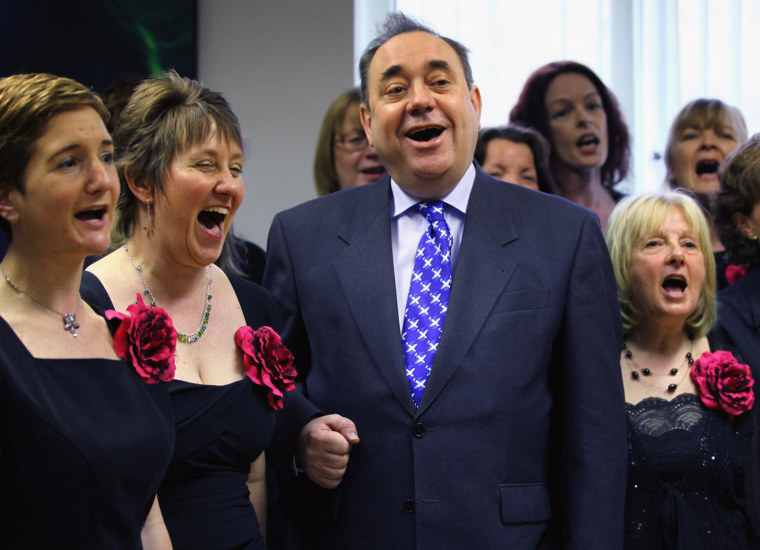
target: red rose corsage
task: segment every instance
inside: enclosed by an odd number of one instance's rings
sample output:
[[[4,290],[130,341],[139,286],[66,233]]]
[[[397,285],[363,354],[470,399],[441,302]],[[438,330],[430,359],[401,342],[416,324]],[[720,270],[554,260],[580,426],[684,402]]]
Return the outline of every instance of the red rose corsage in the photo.
[[[715,352],[706,352],[694,362],[691,372],[691,377],[698,389],[702,401],[707,408],[714,410],[724,410],[731,419],[751,409],[755,401],[753,388],[754,380],[749,366],[738,362],[734,356],[728,351],[717,351]]]
[[[141,295],[137,293],[137,302],[127,307],[129,315],[112,310],[105,311],[106,319],[120,318],[121,323],[114,336],[114,349],[119,356],[131,363],[140,377],[147,383],[153,384],[170,381],[174,378],[175,370],[174,360],[177,338],[177,332],[167,312],[159,306],[145,306]]]
[[[745,276],[748,270],[749,264],[731,264],[726,267],[725,272],[726,280],[729,285],[739,281]]]
[[[279,335],[271,327],[263,326],[255,330],[248,326],[242,326],[236,332],[235,339],[237,346],[242,350],[244,357],[244,366],[246,374],[254,383],[268,388],[268,402],[272,408],[280,410],[283,406],[283,398],[286,392],[295,389],[296,370],[293,366],[293,355],[283,344]]]

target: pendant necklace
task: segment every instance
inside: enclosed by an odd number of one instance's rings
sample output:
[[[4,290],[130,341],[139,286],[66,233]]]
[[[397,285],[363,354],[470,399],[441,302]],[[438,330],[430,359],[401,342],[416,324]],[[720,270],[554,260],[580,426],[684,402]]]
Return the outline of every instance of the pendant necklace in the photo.
[[[77,309],[72,313],[64,313],[56,310],[42,302],[13,283],[5,273],[1,266],[0,268],[0,272],[8,285],[15,291],[24,295],[42,307],[62,317],[63,323],[63,329],[71,334],[76,339],[78,335],[77,330],[80,326],[76,316],[81,306],[81,295],[78,293],[78,298]]]
[[[626,360],[632,363],[633,369],[630,376],[634,379],[652,387],[658,388],[644,379],[652,374],[650,368],[641,368],[639,373],[639,368],[634,359],[633,353],[624,343],[622,347]],[[694,338],[690,335],[689,339],[691,342],[689,351],[685,355],[685,362],[688,366],[684,370],[680,378],[677,382],[671,383],[667,386],[667,392],[671,393],[675,392],[678,386],[684,379],[694,362],[692,354]],[[677,376],[681,366],[672,368],[668,371],[670,376]]]
[[[211,281],[208,265],[205,270],[206,278],[206,283],[205,300],[200,323],[197,329],[191,333],[184,333],[177,330],[177,341],[188,344],[193,343],[200,339],[204,333],[208,325],[211,308],[210,300],[213,297],[209,294]],[[142,267],[137,265],[129,252],[126,243],[123,248],[130,263],[136,272],[145,289],[144,294],[150,297],[151,301],[150,305],[156,307],[158,303],[150,289],[142,274]]]

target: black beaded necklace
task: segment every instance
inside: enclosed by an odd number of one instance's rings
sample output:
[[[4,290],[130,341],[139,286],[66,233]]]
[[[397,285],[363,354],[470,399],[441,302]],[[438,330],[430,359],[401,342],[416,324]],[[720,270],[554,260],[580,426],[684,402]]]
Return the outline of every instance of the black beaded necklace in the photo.
[[[647,377],[651,375],[651,370],[648,368],[641,368],[639,373],[639,368],[634,359],[632,352],[624,343],[622,347],[626,359],[632,363],[633,368],[631,372],[631,376],[634,380],[643,382],[653,387],[657,387],[647,382],[641,377]],[[685,355],[685,361],[687,367],[678,382],[674,383],[670,383],[667,387],[667,391],[671,393],[675,392],[678,386],[683,380],[690,369],[694,362],[692,353],[694,337],[689,334],[689,339],[691,343],[689,351]],[[669,372],[669,376],[676,376],[681,367],[672,367]]]

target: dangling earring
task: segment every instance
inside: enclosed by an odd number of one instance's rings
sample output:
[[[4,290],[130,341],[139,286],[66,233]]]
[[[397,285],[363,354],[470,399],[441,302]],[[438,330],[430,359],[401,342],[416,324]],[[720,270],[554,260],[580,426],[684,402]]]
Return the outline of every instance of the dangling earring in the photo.
[[[17,219],[17,214],[15,213],[11,213],[8,218],[10,222],[15,222]]]
[[[150,232],[153,230],[153,227],[151,215],[151,205],[152,199],[148,198],[146,201],[147,215],[147,220],[145,226],[142,227],[143,231]]]

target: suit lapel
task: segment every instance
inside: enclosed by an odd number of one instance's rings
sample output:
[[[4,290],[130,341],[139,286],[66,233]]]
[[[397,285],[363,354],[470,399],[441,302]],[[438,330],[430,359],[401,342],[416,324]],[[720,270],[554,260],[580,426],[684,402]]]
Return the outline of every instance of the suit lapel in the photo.
[[[406,380],[398,318],[391,242],[390,209],[389,201],[390,193],[388,178],[384,183],[375,184],[358,201],[352,217],[336,236],[346,244],[346,249],[336,263],[335,268],[348,305],[359,331],[379,370],[392,392],[412,415],[415,409]]]
[[[435,399],[460,365],[486,320],[493,306],[503,290],[515,266],[515,260],[509,256],[507,245],[518,237],[510,212],[504,208],[504,199],[497,199],[491,191],[493,185],[479,169],[468,204],[463,236],[453,279],[449,305],[444,328],[428,381],[417,412],[422,413]]]

